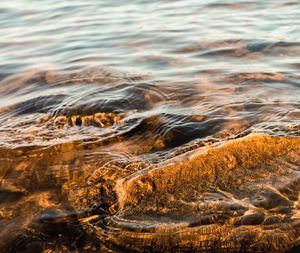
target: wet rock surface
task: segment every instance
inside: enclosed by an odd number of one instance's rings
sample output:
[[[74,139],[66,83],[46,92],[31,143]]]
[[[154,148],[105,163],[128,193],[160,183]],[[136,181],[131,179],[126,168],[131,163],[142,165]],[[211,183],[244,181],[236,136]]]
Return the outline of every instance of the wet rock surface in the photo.
[[[280,137],[274,137],[258,134],[254,134],[210,147],[205,149],[192,151],[180,162],[172,160],[132,173],[125,177],[121,175],[109,194],[102,194],[112,200],[111,205],[114,209],[107,208],[108,214],[102,219],[91,225],[99,237],[108,236],[108,241],[114,247],[120,247],[127,250],[143,251],[147,246],[156,251],[216,251],[220,252],[261,251],[270,250],[276,252],[283,252],[291,249],[299,244],[299,220],[298,199],[291,200],[284,190],[294,185],[293,194],[299,196],[299,175],[300,143],[298,138]],[[116,196],[112,195],[111,191],[116,191]],[[88,194],[84,199],[90,199]]]
[[[8,94],[14,87],[41,84],[57,89],[62,86],[67,94],[49,95],[2,107],[1,114],[0,178],[1,182],[0,203],[1,251],[10,252],[125,252],[200,252],[294,252],[299,246],[299,219],[300,141],[297,121],[294,114],[284,113],[290,123],[279,123],[276,113],[271,121],[265,122],[266,117],[271,117],[273,111],[293,109],[297,111],[297,104],[290,103],[285,109],[279,101],[269,104],[261,97],[242,104],[238,103],[241,93],[235,89],[207,85],[207,80],[200,80],[201,83],[179,84],[175,88],[162,82],[154,82],[124,74],[116,78],[101,69],[91,71],[83,70],[77,73],[46,71],[35,71],[2,80],[2,94]],[[245,74],[228,77],[226,82],[271,82],[284,80],[282,75],[260,73],[256,75]],[[188,113],[200,100],[200,105],[211,109],[208,113],[202,113],[198,110]],[[87,97],[72,95],[72,89],[78,90],[81,84],[85,86],[84,91]],[[219,96],[230,98],[226,106]],[[180,103],[178,111],[172,107]],[[216,83],[226,80],[216,78]],[[108,100],[111,95],[117,100]],[[124,92],[123,97],[115,95]],[[210,108],[213,100],[216,106]]]

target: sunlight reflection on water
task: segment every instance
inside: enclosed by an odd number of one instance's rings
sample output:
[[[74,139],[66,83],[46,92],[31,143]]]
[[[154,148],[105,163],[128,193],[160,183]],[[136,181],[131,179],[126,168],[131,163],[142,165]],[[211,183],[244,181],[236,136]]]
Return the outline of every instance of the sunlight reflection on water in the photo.
[[[151,251],[219,251],[228,249],[238,253],[246,247],[251,252],[268,249],[284,251],[299,247],[299,197],[300,74],[300,1],[231,1],[219,0],[135,1],[81,0],[68,1],[48,0],[39,1],[17,0],[0,3],[0,232],[0,252],[32,252],[33,247],[38,252],[72,252],[143,251],[149,243]],[[229,244],[222,239],[226,231]],[[192,167],[190,155],[196,159]],[[211,163],[211,172],[206,165]],[[170,167],[174,173],[167,173]]]

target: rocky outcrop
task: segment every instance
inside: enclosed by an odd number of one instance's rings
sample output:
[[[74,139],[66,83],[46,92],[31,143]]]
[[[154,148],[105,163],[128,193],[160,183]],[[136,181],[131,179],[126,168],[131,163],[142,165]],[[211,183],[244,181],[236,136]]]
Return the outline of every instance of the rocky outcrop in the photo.
[[[300,139],[291,137],[278,137],[259,134],[251,134],[245,137],[192,151],[157,165],[134,171],[120,169],[119,174],[115,169],[103,168],[102,172],[108,176],[109,169],[113,175],[113,180],[108,180],[99,174],[98,182],[102,181],[102,187],[108,182],[117,182],[114,187],[110,186],[110,190],[102,193],[101,199],[109,199],[114,208],[105,214],[94,213],[93,219],[84,222],[85,226],[95,232],[100,240],[105,242],[112,248],[141,252],[147,249],[151,252],[192,252],[285,252],[299,247],[300,221],[299,211],[300,177]]]

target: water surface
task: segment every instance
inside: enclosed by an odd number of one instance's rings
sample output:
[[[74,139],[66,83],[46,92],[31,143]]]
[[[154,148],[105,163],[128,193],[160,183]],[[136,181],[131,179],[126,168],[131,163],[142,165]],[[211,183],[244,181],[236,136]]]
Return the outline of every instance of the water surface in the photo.
[[[167,251],[282,252],[299,250],[300,218],[299,208],[300,120],[300,3],[296,1],[223,1],[219,0],[135,1],[60,1],[52,0],[34,1],[3,1],[0,6],[0,160],[0,252],[114,252],[143,251],[158,252]]]

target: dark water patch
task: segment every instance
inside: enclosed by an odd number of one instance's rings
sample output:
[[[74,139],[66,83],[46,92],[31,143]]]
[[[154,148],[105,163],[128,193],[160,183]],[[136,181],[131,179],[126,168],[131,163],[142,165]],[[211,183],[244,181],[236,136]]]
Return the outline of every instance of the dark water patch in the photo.
[[[65,99],[65,95],[58,95],[54,96],[52,95],[50,96],[44,96],[33,98],[17,104],[11,106],[13,112],[17,114],[21,114],[40,113],[45,113],[49,112],[53,108],[54,108]]]
[[[277,41],[255,40],[241,40],[230,40],[210,41],[206,41],[200,42],[179,48],[172,52],[178,54],[190,54],[194,57],[216,57],[216,59],[221,58],[225,60],[225,57],[243,57],[249,60],[259,59],[262,57],[270,55],[271,56],[282,55],[291,56],[299,51],[299,42]]]
[[[239,9],[244,9],[244,8],[248,9],[250,7],[256,7],[256,4],[254,2],[250,1],[240,1],[236,3],[235,2],[223,3],[222,2],[218,3],[212,3],[207,5],[207,7],[212,8],[220,8]]]
[[[154,87],[156,85],[146,84],[142,84],[132,85],[125,83],[109,88],[91,89],[90,93],[85,92],[82,97],[78,98],[74,95],[74,99],[70,98],[59,105],[57,105],[58,110],[51,110],[50,113],[57,116],[60,115],[77,115],[94,114],[98,112],[127,112],[131,110],[148,110],[152,108],[154,104],[165,100],[164,94]]]
[[[0,191],[0,204],[1,204],[9,202],[13,202],[19,200],[23,195],[23,193],[21,192],[13,192],[8,190],[2,189]]]
[[[193,45],[186,46],[178,49],[173,53],[192,53],[200,51],[207,50],[211,48],[222,48],[230,46],[233,47],[239,44],[244,42],[241,40],[227,40],[229,41],[223,40],[219,40],[221,41],[205,41],[201,43],[201,42],[197,44]]]

